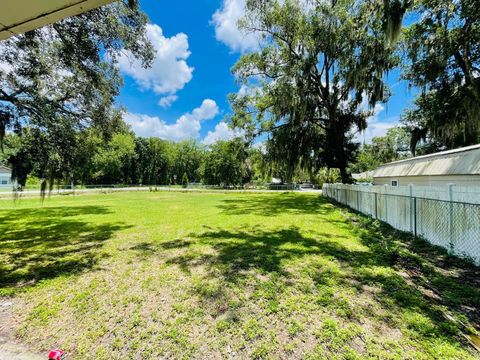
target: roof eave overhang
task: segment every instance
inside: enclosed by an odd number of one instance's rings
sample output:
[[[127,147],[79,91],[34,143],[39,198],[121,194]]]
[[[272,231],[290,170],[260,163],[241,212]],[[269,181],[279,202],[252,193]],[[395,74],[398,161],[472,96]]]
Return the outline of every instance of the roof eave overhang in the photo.
[[[0,16],[0,40],[4,40],[16,35],[30,31],[58,21],[68,17],[80,14],[106,4],[112,2],[112,0],[84,0],[70,1],[66,0],[58,2],[54,7],[49,6],[49,2],[45,1],[45,6],[35,12],[30,11],[24,8],[25,2],[17,2],[19,11],[23,17],[17,18],[13,21],[9,21],[9,15],[7,11]],[[15,3],[9,6],[15,8]]]

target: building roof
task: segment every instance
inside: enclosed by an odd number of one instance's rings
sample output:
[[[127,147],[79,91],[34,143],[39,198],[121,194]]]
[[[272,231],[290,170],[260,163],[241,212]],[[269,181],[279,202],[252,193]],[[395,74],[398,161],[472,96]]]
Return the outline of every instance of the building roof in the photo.
[[[454,175],[480,175],[480,144],[436,153],[412,158],[393,162],[383,165],[374,171],[373,178],[386,177],[419,176]]]
[[[68,17],[82,13],[111,2],[113,0],[2,0],[0,16],[0,41],[15,35],[23,33],[52,23]]]
[[[373,178],[374,171],[364,171],[366,172],[357,173],[353,173],[352,176],[355,180],[362,179],[369,179]]]
[[[0,165],[0,171],[7,172],[9,172],[10,174],[11,170],[11,169],[5,166]]]

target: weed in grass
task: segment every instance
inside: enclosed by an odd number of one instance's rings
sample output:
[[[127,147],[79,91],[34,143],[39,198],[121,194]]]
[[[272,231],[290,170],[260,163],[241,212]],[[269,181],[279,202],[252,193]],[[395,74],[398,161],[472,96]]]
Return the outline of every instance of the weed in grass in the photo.
[[[324,285],[319,285],[317,288],[317,293],[316,300],[317,304],[323,306],[327,306],[331,305],[334,300],[335,289],[333,287]]]
[[[305,325],[294,320],[293,319],[287,328],[288,333],[292,336],[295,336],[299,334],[305,329]]]
[[[218,332],[223,332],[230,328],[231,324],[231,322],[227,320],[218,320],[216,324],[216,328]]]
[[[253,359],[266,359],[273,358],[272,354],[273,354],[275,350],[275,346],[274,344],[270,342],[264,341],[257,345],[253,350],[251,355]]]
[[[265,332],[265,330],[261,324],[257,319],[248,319],[243,326],[243,330],[245,338],[248,340],[252,340],[263,335]]]
[[[35,322],[41,324],[46,324],[59,312],[61,308],[59,304],[52,304],[43,302],[38,305],[32,309],[27,319],[30,321]]]
[[[407,327],[409,329],[418,334],[422,336],[433,336],[436,334],[435,327],[431,320],[425,316],[416,312],[408,312],[403,315],[403,320]]]

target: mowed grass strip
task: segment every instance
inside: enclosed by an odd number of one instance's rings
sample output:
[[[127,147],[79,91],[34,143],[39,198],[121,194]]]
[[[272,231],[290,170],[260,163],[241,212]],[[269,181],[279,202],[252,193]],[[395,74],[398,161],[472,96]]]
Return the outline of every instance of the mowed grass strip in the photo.
[[[459,330],[475,334],[480,295],[477,269],[423,243],[413,243],[406,237],[373,221],[333,205],[316,194],[270,193],[272,194],[133,192],[124,193],[53,197],[42,204],[36,199],[0,202],[0,297],[14,302],[3,328],[39,352],[60,346],[74,359],[240,358],[385,359],[471,359],[479,357],[464,341]],[[452,315],[457,321],[446,320],[444,313]]]

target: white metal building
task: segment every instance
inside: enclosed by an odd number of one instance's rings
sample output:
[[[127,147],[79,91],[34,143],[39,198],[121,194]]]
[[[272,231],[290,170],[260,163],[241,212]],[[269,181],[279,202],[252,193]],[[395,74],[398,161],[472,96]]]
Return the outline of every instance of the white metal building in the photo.
[[[10,187],[12,186],[11,177],[11,169],[9,168],[4,166],[0,166],[0,187]]]
[[[383,165],[373,172],[374,185],[382,185],[387,184],[392,186],[409,185],[409,184],[425,186],[455,184],[461,186],[480,186],[480,144],[471,146],[407,159],[393,162]]]
[[[352,178],[357,181],[360,180],[372,179],[374,171],[366,171],[364,172],[358,173],[354,173],[352,174]]]

